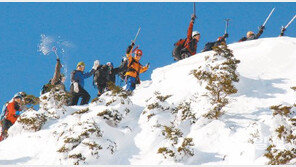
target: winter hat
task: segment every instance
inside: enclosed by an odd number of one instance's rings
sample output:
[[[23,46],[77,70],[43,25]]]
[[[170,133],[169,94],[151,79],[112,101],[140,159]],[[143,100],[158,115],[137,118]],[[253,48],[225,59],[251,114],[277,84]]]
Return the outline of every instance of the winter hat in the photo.
[[[107,62],[106,65],[111,66],[113,67],[113,63],[111,62]]]
[[[85,66],[85,63],[81,61],[81,63],[80,61],[77,65],[77,67],[80,66]]]
[[[12,98],[16,99],[17,98],[21,99],[24,98],[20,95],[17,95]]]
[[[254,35],[254,32],[252,31],[248,31],[247,33],[247,37],[251,37],[249,36]]]
[[[194,37],[195,35],[199,35],[201,34],[197,31],[193,31],[192,33],[192,37]]]
[[[24,92],[19,92],[15,94],[14,97],[14,98],[19,97],[23,98],[24,97],[28,95]]]

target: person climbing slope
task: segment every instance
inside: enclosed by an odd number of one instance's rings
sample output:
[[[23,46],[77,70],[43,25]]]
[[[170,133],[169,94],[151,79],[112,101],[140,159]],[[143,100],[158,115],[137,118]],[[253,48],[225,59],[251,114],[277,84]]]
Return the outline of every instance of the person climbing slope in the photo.
[[[72,96],[72,98],[70,104],[71,105],[77,105],[79,98],[82,97],[82,99],[80,105],[83,105],[88,103],[90,98],[90,96],[88,92],[84,89],[84,79],[91,77],[94,74],[95,68],[96,70],[99,65],[95,60],[93,67],[90,72],[84,73],[85,65],[85,63],[83,62],[79,62],[77,65],[77,69],[71,72],[71,81],[70,92]]]
[[[133,41],[129,47],[128,47],[126,52],[126,56],[128,60],[128,68],[126,74],[125,73],[127,83],[126,90],[131,92],[136,88],[136,84],[140,84],[140,80],[139,76],[142,72],[143,73],[148,70],[149,66],[149,62],[146,66],[142,66],[139,62],[143,54],[141,50],[139,49],[135,50],[135,55],[133,58],[132,54],[132,50],[135,45]]]
[[[197,44],[199,42],[200,38],[200,33],[197,31],[193,31],[193,27],[195,20],[196,17],[195,14],[192,14],[190,23],[188,29],[187,34],[187,38],[185,39],[181,39],[173,45],[175,46],[172,55],[173,53],[174,60],[180,60],[191,56],[196,54]]]
[[[6,112],[5,117],[2,123],[2,130],[0,138],[0,141],[4,140],[7,136],[7,132],[10,127],[15,123],[17,119],[22,113],[21,109],[22,97],[21,95],[15,95],[11,103],[10,101],[6,107]]]

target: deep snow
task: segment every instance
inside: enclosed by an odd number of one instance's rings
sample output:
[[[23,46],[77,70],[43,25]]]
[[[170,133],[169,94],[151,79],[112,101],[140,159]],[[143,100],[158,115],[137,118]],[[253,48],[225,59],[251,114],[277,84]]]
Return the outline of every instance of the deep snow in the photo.
[[[268,108],[273,105],[286,104],[293,105],[296,98],[296,93],[289,87],[296,86],[295,66],[296,56],[296,38],[284,37],[267,38],[239,43],[230,44],[229,48],[233,51],[235,58],[241,61],[237,69],[241,80],[235,84],[238,92],[230,97],[230,102],[226,107],[226,113],[217,120],[209,120],[203,117],[210,105],[207,99],[203,95],[206,90],[190,72],[205,63],[204,57],[215,52],[212,51],[201,53],[184,60],[154,70],[151,77],[152,81],[144,81],[138,86],[133,95],[126,99],[122,97],[110,95],[110,92],[103,95],[100,101],[83,106],[56,108],[53,101],[48,101],[48,110],[28,111],[29,118],[29,112],[47,115],[50,111],[48,119],[39,131],[35,132],[24,129],[22,125],[17,122],[9,131],[9,138],[0,143],[0,165],[14,164],[31,165],[43,165],[72,164],[76,162],[80,164],[115,165],[120,164],[129,165],[162,165],[175,164],[198,165],[263,165],[268,163],[268,159],[263,156],[270,143],[270,138],[275,136],[274,131],[282,122],[272,116],[272,111]],[[194,145],[190,147],[194,155],[178,155],[174,158],[166,158],[161,154],[157,153],[159,148],[164,147],[171,148],[180,147],[184,138],[191,138]],[[163,134],[165,126],[173,126],[183,132],[175,145]],[[192,122],[192,117],[183,118],[181,112],[171,114],[177,106],[185,106],[189,103],[190,111],[197,118]],[[123,119],[117,120],[107,120],[97,114],[107,110]],[[64,146],[71,150],[61,153],[57,151]],[[84,114],[74,114],[79,110],[89,108]],[[162,102],[158,97],[172,95]],[[71,138],[79,140],[71,143],[64,142]],[[102,146],[97,148],[90,147],[90,143]],[[154,108],[150,106],[157,103],[161,106]],[[82,135],[85,129],[89,135]],[[79,154],[82,157],[69,158]]]

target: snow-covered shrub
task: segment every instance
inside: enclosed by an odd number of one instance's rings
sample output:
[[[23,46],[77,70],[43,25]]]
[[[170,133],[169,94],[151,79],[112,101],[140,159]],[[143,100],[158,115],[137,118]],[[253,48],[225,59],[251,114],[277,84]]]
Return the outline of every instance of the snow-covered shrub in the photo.
[[[57,152],[61,153],[62,158],[60,159],[62,164],[69,164],[69,161],[74,165],[89,164],[87,162],[96,161],[102,156],[110,156],[114,154],[117,150],[117,144],[113,141],[107,138],[106,140],[103,135],[104,133],[99,125],[100,123],[92,119],[87,119],[87,120],[71,124],[65,123],[61,123],[56,129],[53,134],[56,139],[58,144],[57,147]]]
[[[41,129],[42,125],[44,125],[47,119],[46,118],[45,114],[32,109],[29,109],[20,116],[17,121],[22,127],[23,129],[31,131],[39,131]]]
[[[148,100],[145,108],[141,115],[142,120],[148,121],[150,131],[156,133],[160,132],[161,136],[159,137],[163,144],[159,146],[156,153],[161,154],[164,158],[175,162],[179,162],[185,160],[194,154],[192,147],[194,145],[191,138],[191,140],[183,136],[187,135],[182,132],[182,130],[185,127],[190,126],[190,122],[195,122],[196,119],[194,114],[191,111],[191,106],[189,102],[182,102],[177,106],[167,101],[172,95],[163,95],[159,92],[155,92],[153,96]]]
[[[197,120],[196,115],[192,113],[191,104],[190,102],[184,102],[182,103],[181,103],[176,107],[173,109],[173,113],[176,114],[176,119],[180,121],[184,121],[189,120],[191,124],[195,123]]]
[[[180,129],[177,128],[173,125],[169,127],[167,126],[163,126],[164,130],[163,128],[162,135],[166,137],[165,138],[170,140],[171,142],[172,140],[172,145],[176,144],[178,143],[178,139],[181,137],[182,137],[183,134]]]
[[[57,152],[64,153],[64,158],[66,159],[68,158],[73,159],[73,164],[76,165],[80,164],[81,160],[83,162],[85,159],[81,152],[77,153],[75,152],[75,148],[79,147],[77,146],[87,147],[90,153],[94,155],[95,155],[103,148],[97,143],[96,143],[94,139],[98,139],[102,137],[102,132],[95,122],[92,120],[87,120],[87,121],[75,123],[74,125],[62,124],[58,127],[59,129],[53,133],[55,137],[56,137],[58,141],[62,141],[64,142],[59,142],[59,147],[57,151]]]
[[[171,157],[174,161],[179,162],[186,159],[187,158],[194,155],[194,151],[192,147],[194,146],[194,143],[192,142],[192,138],[183,138],[183,134],[180,129],[176,128],[173,124],[169,127],[167,126],[163,126],[164,130],[163,128],[162,134],[167,140],[165,147],[161,147],[159,148],[157,153],[162,154],[164,158],[166,158]],[[184,139],[182,140],[184,141],[180,142],[182,138]]]
[[[26,95],[24,98],[25,105],[38,105],[40,103],[40,99],[39,98],[34,96],[35,95]]]
[[[71,98],[71,95],[67,92],[64,91],[61,86],[57,86],[53,88],[52,87],[51,91],[40,96],[40,110],[44,112],[45,112],[46,116],[51,119],[57,119],[64,115],[66,111],[66,107],[68,104]]]
[[[218,119],[224,112],[222,108],[228,104],[228,95],[236,93],[237,89],[235,88],[234,83],[239,81],[239,76],[236,70],[237,64],[241,62],[235,58],[231,50],[227,48],[227,45],[223,44],[218,47],[214,47],[215,54],[210,55],[205,57],[205,64],[201,66],[196,70],[193,70],[192,73],[201,83],[204,82],[206,83],[205,89],[209,92],[206,94],[209,98],[212,106],[209,112],[206,114],[204,116],[210,119]]]
[[[274,165],[295,164],[290,162],[293,160],[296,161],[296,146],[295,148],[296,142],[296,108],[295,106],[281,105],[277,105],[275,106],[271,106],[270,109],[273,110],[273,118],[276,124],[280,124],[274,129],[273,135],[270,138],[271,143],[266,150],[267,153],[263,155],[269,159],[268,165]]]
[[[73,113],[72,114],[72,115],[79,114],[83,114],[88,112],[89,110],[89,108],[84,108],[86,109],[82,109],[77,111]]]
[[[111,92],[111,95],[115,96],[118,95],[120,97],[122,97],[126,99],[127,97],[131,95],[132,94],[126,91],[121,87],[120,86],[116,86],[113,82],[108,82],[108,90],[112,91]]]
[[[67,106],[68,105],[71,98],[71,94],[67,92],[64,91],[60,85],[53,87],[50,91],[50,92],[43,94],[40,98],[40,107],[46,111],[52,108],[59,109],[63,108],[63,106]]]
[[[104,119],[112,122],[113,126],[117,126],[119,122],[123,119],[123,115],[121,113],[120,114],[118,110],[109,110],[107,109],[97,114],[97,116],[102,117]]]

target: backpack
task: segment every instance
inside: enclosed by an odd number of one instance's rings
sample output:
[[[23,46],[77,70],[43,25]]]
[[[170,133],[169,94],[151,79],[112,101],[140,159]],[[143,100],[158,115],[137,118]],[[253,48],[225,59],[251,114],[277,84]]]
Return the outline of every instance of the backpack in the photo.
[[[105,83],[108,81],[108,67],[105,65],[101,65],[103,66],[99,66],[95,72],[93,78],[93,82],[94,86],[96,82],[97,85]]]
[[[207,44],[206,42],[204,49],[201,51],[203,52],[212,50],[212,47],[216,45],[214,44],[217,42],[208,42]]]
[[[172,54],[172,58],[173,56],[175,61],[180,60],[181,60],[181,51],[184,47],[186,40],[187,39],[182,39],[178,40],[175,44],[174,42],[174,48]]]
[[[128,60],[124,60],[126,61],[122,60],[121,65],[119,67],[119,73],[118,74],[122,80],[125,80],[125,73],[127,72],[128,68]]]
[[[4,104],[2,110],[0,114],[0,121],[2,121],[5,117],[6,115],[8,102]]]

